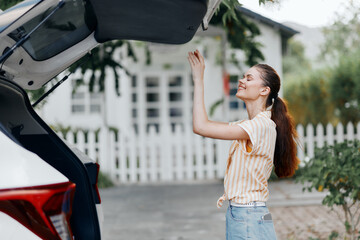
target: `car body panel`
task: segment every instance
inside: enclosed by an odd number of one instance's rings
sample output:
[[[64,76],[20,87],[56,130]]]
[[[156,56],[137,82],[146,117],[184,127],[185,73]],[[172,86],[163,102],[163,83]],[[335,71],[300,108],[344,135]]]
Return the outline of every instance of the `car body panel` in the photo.
[[[0,148],[2,161],[1,162],[2,166],[7,166],[0,168],[0,189],[6,189],[23,187],[44,185],[65,182],[70,181],[65,176],[48,164],[38,156],[15,143],[0,131]]]
[[[27,240],[42,240],[39,237],[19,222],[8,215],[0,211],[0,227],[1,239],[12,240],[20,240],[18,239]]]
[[[32,107],[24,90],[13,82],[6,79],[0,76],[0,113],[0,123],[9,134],[22,146],[28,150],[36,154],[43,160],[65,176],[71,182],[76,184],[76,189],[73,204],[73,209],[71,219],[71,227],[75,236],[80,239],[95,240],[100,239],[100,227],[93,189],[94,189],[85,166],[73,152],[58,136],[37,114]]]
[[[80,42],[64,51],[60,53],[55,57],[42,61],[34,61],[23,48],[17,49],[9,59],[7,59],[2,69],[7,72],[7,77],[15,82],[24,89],[34,90],[40,88],[51,79],[82,57],[92,49],[98,45],[98,44],[94,38],[93,33],[84,40]],[[12,39],[8,38],[5,40],[0,42],[0,49],[3,49],[11,41],[14,43]],[[22,60],[22,67],[19,67],[19,59]]]

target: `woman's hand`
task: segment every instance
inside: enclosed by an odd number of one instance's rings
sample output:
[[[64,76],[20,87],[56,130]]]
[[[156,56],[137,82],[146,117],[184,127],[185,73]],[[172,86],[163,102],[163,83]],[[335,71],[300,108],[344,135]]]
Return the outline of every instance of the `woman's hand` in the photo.
[[[188,60],[190,64],[192,72],[192,75],[194,83],[201,81],[203,81],[204,76],[204,72],[205,66],[204,59],[203,57],[197,49],[195,52],[189,52],[188,55]]]

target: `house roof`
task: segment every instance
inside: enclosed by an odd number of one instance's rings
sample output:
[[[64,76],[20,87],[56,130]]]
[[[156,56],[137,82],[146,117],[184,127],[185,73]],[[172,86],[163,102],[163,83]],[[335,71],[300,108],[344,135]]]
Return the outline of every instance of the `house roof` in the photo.
[[[238,7],[238,9],[237,10],[246,16],[247,16],[258,21],[276,29],[279,29],[280,32],[283,38],[289,38],[296,34],[300,33],[299,32],[285,25],[272,20],[272,19],[265,17],[246,8],[242,7]]]

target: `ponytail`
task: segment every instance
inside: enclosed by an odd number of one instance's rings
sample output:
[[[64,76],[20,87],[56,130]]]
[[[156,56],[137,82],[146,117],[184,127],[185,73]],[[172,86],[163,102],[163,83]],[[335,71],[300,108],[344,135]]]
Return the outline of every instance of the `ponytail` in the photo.
[[[298,135],[296,131],[294,122],[292,117],[288,111],[287,103],[278,96],[278,93],[280,89],[280,78],[276,71],[271,66],[264,64],[258,64],[254,66],[259,70],[264,85],[270,87],[271,91],[266,102],[266,108],[272,105],[271,114],[271,119],[275,122],[277,134],[274,157],[275,174],[279,177],[289,177],[294,175],[296,169],[298,168],[299,160],[296,155],[297,151],[297,147]]]
[[[278,177],[289,177],[294,175],[296,169],[298,168],[299,160],[296,155],[297,151],[297,146],[296,142],[298,138],[298,135],[296,131],[294,122],[292,116],[288,113],[287,103],[280,98],[278,96],[274,101],[271,111],[271,119],[275,122],[276,126],[277,136],[276,140],[275,149],[274,160],[275,172]]]

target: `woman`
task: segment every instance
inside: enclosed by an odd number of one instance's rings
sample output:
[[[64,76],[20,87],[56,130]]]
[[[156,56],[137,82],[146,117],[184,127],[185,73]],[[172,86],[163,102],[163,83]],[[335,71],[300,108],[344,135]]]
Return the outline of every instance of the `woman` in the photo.
[[[219,198],[217,205],[221,207],[225,200],[230,201],[226,216],[226,240],[245,239],[276,239],[274,227],[270,214],[265,204],[269,197],[268,185],[267,181],[270,176],[273,164],[278,177],[284,177],[293,176],[299,162],[296,156],[296,144],[297,134],[292,119],[287,110],[286,104],[278,95],[280,87],[280,78],[273,68],[265,64],[258,64],[250,68],[239,82],[236,96],[245,102],[249,119],[233,123],[212,122],[208,119],[204,104],[204,86],[203,81],[205,65],[203,56],[197,51],[188,53],[188,59],[191,67],[194,84],[193,119],[193,132],[202,136],[227,140],[234,140],[230,148],[224,180],[224,195]]]

